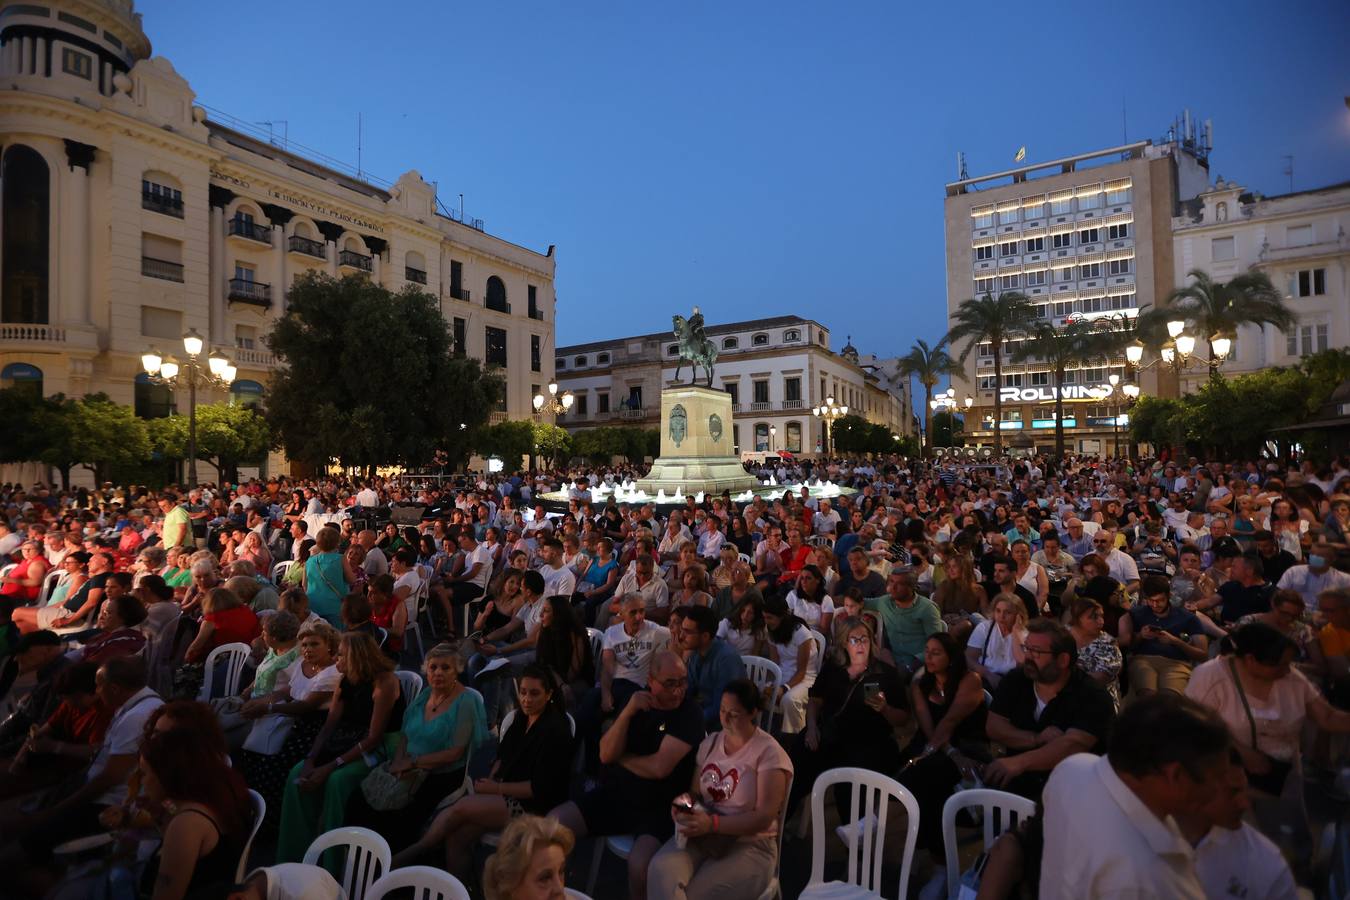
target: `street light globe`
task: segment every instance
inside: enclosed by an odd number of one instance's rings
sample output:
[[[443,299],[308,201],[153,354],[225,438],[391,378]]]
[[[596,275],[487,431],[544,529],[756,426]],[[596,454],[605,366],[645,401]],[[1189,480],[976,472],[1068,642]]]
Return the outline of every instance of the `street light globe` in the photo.
[[[237,367],[232,363],[227,360],[226,364],[222,371],[221,378],[227,384],[232,384],[236,377],[237,373]]]
[[[1166,346],[1161,349],[1160,354],[1161,358],[1165,363],[1170,364],[1174,362],[1176,350],[1171,346]]]
[[[194,329],[190,329],[183,337],[183,343],[184,349],[187,355],[194,358],[200,354],[204,345],[204,341],[201,335]]]
[[[974,406],[975,400],[973,396],[967,395],[964,399],[964,406],[968,409]]]
[[[770,425],[769,432],[771,436],[776,436],[777,431],[776,426]]]
[[[849,407],[845,406],[840,406],[837,413],[841,416],[847,416]]]
[[[141,355],[141,359],[144,371],[151,375],[157,374],[160,370],[163,359],[161,355],[157,350],[152,349]]]
[[[229,361],[225,356],[218,351],[213,351],[208,358],[208,365],[210,374],[218,378],[222,376]]]
[[[563,394],[561,399],[562,405],[565,410],[571,408],[575,400],[574,396],[570,391]]]
[[[533,399],[533,406],[537,411],[542,409],[545,399],[541,394],[536,394]]]
[[[833,407],[835,404],[835,398],[831,395],[827,395],[825,402],[825,407]]]
[[[169,380],[175,378],[179,371],[180,367],[178,363],[170,357],[163,360],[159,370],[162,377]]]
[[[1193,336],[1184,334],[1176,338],[1176,347],[1177,351],[1183,358],[1188,357],[1192,354],[1195,346],[1195,339]]]
[[[813,416],[819,417],[821,414],[821,407],[817,406],[812,408],[812,412]]]
[[[1232,340],[1225,336],[1216,336],[1211,342],[1214,354],[1217,359],[1225,359],[1229,354],[1232,347]]]
[[[1185,327],[1185,322],[1182,320],[1172,320],[1167,322],[1166,328],[1170,337],[1174,339],[1181,335]]]
[[[1122,388],[1123,393],[1129,398],[1134,399],[1138,397],[1140,393],[1140,387],[1135,384],[1125,384]]]
[[[1108,380],[1109,384],[1113,387],[1120,383],[1120,375],[1113,372],[1108,375]]]
[[[556,395],[558,391],[558,387],[557,383],[552,381],[547,384],[547,389],[550,395]]]
[[[1141,341],[1136,340],[1127,346],[1125,350],[1127,361],[1132,365],[1138,365],[1142,360],[1144,352],[1144,347]]]
[[[936,411],[938,409],[944,404],[938,399],[934,399],[929,402],[930,408]]]

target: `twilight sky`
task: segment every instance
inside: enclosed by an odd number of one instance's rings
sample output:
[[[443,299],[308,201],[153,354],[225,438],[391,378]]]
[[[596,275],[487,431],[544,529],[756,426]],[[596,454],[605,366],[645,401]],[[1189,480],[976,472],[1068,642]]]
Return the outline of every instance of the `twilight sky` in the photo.
[[[156,53],[168,57],[206,105],[251,122],[271,120],[294,141],[355,165],[358,111],[364,116],[363,169],[391,181],[410,168],[439,183],[441,201],[485,220],[488,232],[541,251],[557,244],[558,344],[668,328],[670,314],[700,304],[710,323],[792,312],[817,319],[832,330],[836,350],[850,333],[862,352],[903,353],[916,336],[934,340],[945,331],[942,186],[955,177],[955,153],[965,151],[971,176],[1006,169],[1022,144],[1030,162],[1117,145],[1123,139],[1160,138],[1184,106],[1215,123],[1211,173],[1272,195],[1288,191],[1285,155],[1292,155],[1296,190],[1350,180],[1350,5],[1342,0],[1210,3],[955,3],[612,0],[608,2],[414,0],[303,2],[136,0]]]

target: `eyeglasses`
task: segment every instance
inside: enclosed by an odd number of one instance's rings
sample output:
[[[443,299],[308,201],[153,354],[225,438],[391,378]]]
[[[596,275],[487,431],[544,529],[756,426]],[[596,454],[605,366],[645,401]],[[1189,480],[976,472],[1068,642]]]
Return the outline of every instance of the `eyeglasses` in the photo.
[[[1029,654],[1037,656],[1055,656],[1055,651],[1048,649],[1041,649],[1032,647],[1029,645],[1024,643],[1021,648],[1025,654]]]
[[[861,635],[853,635],[848,637],[848,643],[852,646],[863,646],[869,643],[868,637]]]

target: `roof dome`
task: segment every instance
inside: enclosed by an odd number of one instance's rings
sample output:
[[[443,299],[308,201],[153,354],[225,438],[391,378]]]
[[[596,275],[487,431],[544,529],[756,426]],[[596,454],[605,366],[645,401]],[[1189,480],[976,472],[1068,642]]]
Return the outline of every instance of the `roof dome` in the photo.
[[[856,347],[851,344],[851,334],[847,338],[847,342],[840,352],[840,355],[851,362],[857,363],[859,359],[859,353]]]

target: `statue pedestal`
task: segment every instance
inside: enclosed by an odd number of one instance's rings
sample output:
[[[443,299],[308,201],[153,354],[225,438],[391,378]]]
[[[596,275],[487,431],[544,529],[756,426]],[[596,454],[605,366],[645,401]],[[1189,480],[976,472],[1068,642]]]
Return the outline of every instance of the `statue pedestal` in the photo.
[[[732,431],[731,396],[724,391],[695,385],[668,387],[661,394],[661,451],[646,478],[637,481],[637,487],[654,496],[661,489],[668,497],[680,492],[687,496],[698,493],[715,494],[728,490],[735,494],[759,487],[758,479],[746,472],[735,452]]]

